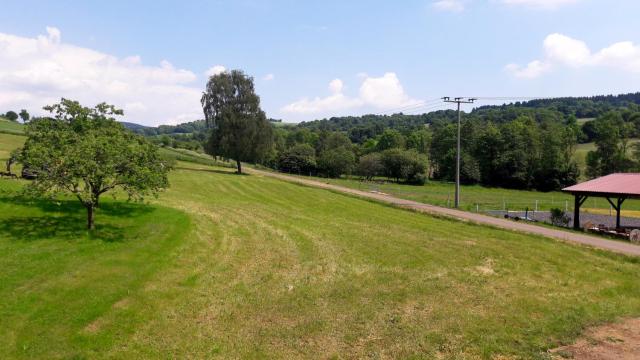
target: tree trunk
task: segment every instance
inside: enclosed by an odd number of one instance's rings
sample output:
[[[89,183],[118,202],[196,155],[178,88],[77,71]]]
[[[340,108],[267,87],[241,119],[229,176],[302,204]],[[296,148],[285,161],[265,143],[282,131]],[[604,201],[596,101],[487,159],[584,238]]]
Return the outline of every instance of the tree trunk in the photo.
[[[92,204],[88,204],[90,205],[86,205],[87,211],[87,229],[89,230],[93,230],[94,228],[94,205]]]
[[[237,164],[237,172],[238,174],[242,174],[242,166],[240,161],[238,160],[236,160]]]

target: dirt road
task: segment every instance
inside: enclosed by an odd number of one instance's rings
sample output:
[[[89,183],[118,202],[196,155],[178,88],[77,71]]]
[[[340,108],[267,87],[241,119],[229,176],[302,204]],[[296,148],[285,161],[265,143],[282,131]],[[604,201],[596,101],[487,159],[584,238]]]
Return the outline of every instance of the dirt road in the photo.
[[[522,232],[540,235],[551,238],[584,245],[632,256],[640,256],[640,246],[625,242],[609,240],[598,237],[550,228],[474,213],[426,204],[410,200],[402,199],[389,195],[358,190],[309,179],[271,172],[247,168],[247,172],[277,178],[282,180],[354,195],[430,214],[443,215],[466,221]]]

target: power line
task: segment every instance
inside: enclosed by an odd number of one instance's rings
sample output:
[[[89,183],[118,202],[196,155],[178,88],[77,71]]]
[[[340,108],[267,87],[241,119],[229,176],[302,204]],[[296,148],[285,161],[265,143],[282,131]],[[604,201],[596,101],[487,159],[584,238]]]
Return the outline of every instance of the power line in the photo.
[[[450,109],[449,104],[445,104],[439,103],[441,104],[433,105],[428,107],[420,108],[410,111],[405,114],[410,115],[422,114],[443,109]]]
[[[437,99],[432,99],[422,100],[415,103],[406,105],[404,106],[392,108],[384,110],[377,112],[377,114],[381,114],[394,113],[405,111],[418,107],[425,106],[437,103],[441,100],[439,98]]]

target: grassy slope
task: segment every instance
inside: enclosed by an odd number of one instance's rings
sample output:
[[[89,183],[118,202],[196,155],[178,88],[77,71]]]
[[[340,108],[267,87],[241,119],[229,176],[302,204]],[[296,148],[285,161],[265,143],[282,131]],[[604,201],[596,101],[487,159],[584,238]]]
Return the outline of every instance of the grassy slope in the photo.
[[[575,154],[575,158],[579,166],[583,173],[586,166],[586,157],[588,152],[596,149],[595,143],[586,143],[577,145]],[[640,139],[632,139],[629,141],[629,145],[630,145],[640,142]],[[631,145],[628,150],[630,155],[632,149]]]
[[[545,349],[573,339],[585,326],[624,316],[640,316],[640,265],[637,261],[540,238],[413,213],[317,189],[307,188],[263,177],[231,175],[232,170],[182,162],[171,176],[172,187],[152,207],[134,206],[118,207],[107,201],[97,217],[100,228],[92,239],[82,229],[84,215],[74,202],[28,204],[5,197],[0,200],[0,316],[0,353],[19,358],[84,357],[92,358],[241,357],[351,357],[382,356],[432,358],[437,354],[450,358],[489,358],[495,354],[513,354],[527,358],[542,357]],[[0,179],[0,190],[17,190],[20,182]]]
[[[11,134],[22,134],[23,132],[23,125],[19,123],[13,122],[6,119],[0,117],[0,133]]]
[[[571,212],[573,207],[573,196],[559,192],[545,192],[514,190],[498,188],[490,188],[477,185],[461,185],[461,207],[466,210],[475,211],[478,204],[480,211],[503,209],[503,200],[507,209],[512,210],[524,211],[527,207],[531,210],[535,209],[537,199],[539,210],[547,210],[554,207],[564,209],[566,203]],[[333,179],[319,178],[318,180],[357,189],[373,191],[379,191],[399,197],[441,206],[453,206],[454,198],[454,183],[431,181],[423,186],[418,186],[390,183],[380,184],[373,182],[362,182],[358,177],[348,178]],[[582,209],[586,211],[593,209],[600,209],[608,212],[610,206],[606,199],[600,198],[589,198]],[[634,200],[628,200],[624,205],[625,210],[640,210],[640,201]]]

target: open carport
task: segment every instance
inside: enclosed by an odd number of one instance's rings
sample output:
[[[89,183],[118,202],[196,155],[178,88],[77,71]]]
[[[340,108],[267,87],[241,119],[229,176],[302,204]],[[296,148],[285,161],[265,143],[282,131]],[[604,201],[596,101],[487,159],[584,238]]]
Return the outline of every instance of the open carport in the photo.
[[[623,203],[628,199],[640,199],[640,173],[615,173],[562,189],[562,191],[574,195],[574,206],[573,227],[580,230],[580,208],[587,198],[592,197],[599,197],[606,198],[616,212],[616,228],[620,228],[621,210]]]

